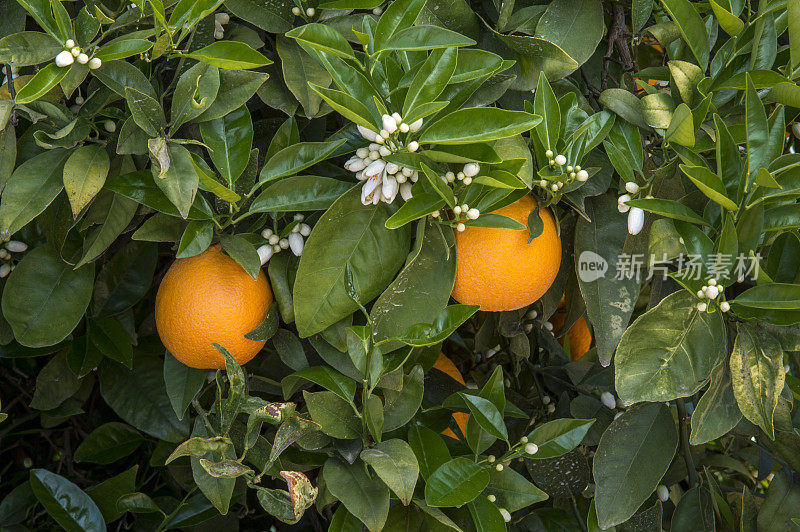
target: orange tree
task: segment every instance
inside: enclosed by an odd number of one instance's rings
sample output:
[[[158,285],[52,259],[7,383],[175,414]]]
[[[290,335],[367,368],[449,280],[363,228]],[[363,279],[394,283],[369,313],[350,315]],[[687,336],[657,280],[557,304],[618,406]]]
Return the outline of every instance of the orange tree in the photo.
[[[788,531],[800,529],[800,419],[794,406],[800,369],[800,156],[795,153],[800,90],[800,0],[753,4],[737,0],[554,0],[550,2],[382,0],[6,0],[0,3],[0,418],[0,529],[29,529],[464,530]]]

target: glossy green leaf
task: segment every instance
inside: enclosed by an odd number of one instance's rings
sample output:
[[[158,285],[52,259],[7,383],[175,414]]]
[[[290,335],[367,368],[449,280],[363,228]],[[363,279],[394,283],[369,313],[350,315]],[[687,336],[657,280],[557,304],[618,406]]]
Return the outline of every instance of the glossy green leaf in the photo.
[[[378,476],[400,499],[405,506],[410,503],[419,474],[419,467],[414,453],[408,443],[399,439],[391,439],[376,444],[371,448],[363,450],[360,455],[362,460],[373,468]]]
[[[333,140],[325,142],[303,142],[289,146],[279,151],[266,162],[259,175],[259,183],[263,183],[284,177],[293,175],[330,157],[346,141],[342,140]]]
[[[145,440],[135,429],[123,423],[111,422],[100,426],[91,432],[81,443],[77,448],[74,455],[76,462],[88,462],[100,464],[110,464],[133,453]]]
[[[63,183],[72,208],[73,216],[77,216],[80,211],[97,195],[105,182],[110,166],[110,161],[107,153],[102,147],[95,145],[85,145],[72,152],[64,165],[63,174]]]
[[[470,108],[456,111],[439,119],[424,131],[419,139],[421,143],[450,144],[463,144],[490,141],[515,135],[531,129],[541,122],[541,117],[521,111],[510,111],[497,108]]]
[[[285,35],[317,49],[321,50],[326,53],[346,59],[356,60],[351,47],[342,35],[332,27],[318,23],[311,23],[293,29]]]
[[[145,39],[129,38],[124,38],[119,40],[115,40],[101,47],[94,56],[100,59],[104,62],[123,59],[136,55],[143,54],[152,48],[153,43]]]
[[[687,0],[662,0],[662,3],[673,20],[677,24],[683,38],[686,43],[699,63],[700,66],[704,71],[708,64],[710,51],[709,37],[702,19],[692,3]]]
[[[47,33],[31,31],[23,31],[4,36],[0,41],[0,63],[13,64],[19,67],[35,65],[53,60],[54,57],[64,49],[63,45]]]
[[[420,347],[432,345],[442,342],[448,337],[462,324],[474,314],[478,310],[479,306],[475,305],[470,305],[455,304],[447,307],[437,315],[435,320],[429,324],[423,323],[418,323],[408,328],[398,336],[391,339],[416,347]]]
[[[458,457],[443,464],[433,472],[427,480],[425,488],[425,502],[434,507],[442,507],[459,506],[475,499],[486,487],[490,481],[490,476],[487,468],[463,457]]]
[[[47,65],[36,73],[16,94],[15,102],[18,104],[25,104],[30,103],[44,96],[59,83],[63,80],[70,70],[68,67],[58,67],[54,62]]]
[[[253,140],[253,126],[249,110],[244,106],[220,118],[201,123],[200,132],[204,143],[208,146],[211,159],[227,184],[233,184],[239,177],[245,169],[249,161]]]
[[[62,476],[43,469],[33,469],[30,473],[30,480],[33,493],[49,514],[64,529],[71,532],[82,532],[86,531],[99,532],[106,530],[106,524],[100,511],[97,506],[88,495],[77,486]]]
[[[713,370],[711,384],[699,400],[691,418],[691,432],[689,441],[693,445],[699,445],[720,438],[734,428],[742,418],[742,414],[737,404],[731,383],[731,376],[727,364],[723,363]]]
[[[335,458],[327,459],[323,468],[322,473],[327,488],[333,496],[340,500],[347,510],[361,521],[370,532],[377,532],[382,530],[387,518],[389,510],[389,491],[385,484],[377,478],[369,478],[362,462],[350,464]]]
[[[240,70],[253,69],[265,66],[273,62],[245,43],[237,41],[218,41],[193,52],[186,54],[186,56],[204,63],[221,68],[231,70]]]
[[[126,86],[125,93],[126,101],[136,124],[152,137],[157,137],[166,126],[166,120],[162,109],[158,101],[146,94]]]
[[[535,459],[541,459],[557,457],[571,451],[580,444],[586,434],[594,423],[595,419],[561,419],[544,423],[528,434],[528,441],[537,445],[538,449],[537,453],[528,457]]]

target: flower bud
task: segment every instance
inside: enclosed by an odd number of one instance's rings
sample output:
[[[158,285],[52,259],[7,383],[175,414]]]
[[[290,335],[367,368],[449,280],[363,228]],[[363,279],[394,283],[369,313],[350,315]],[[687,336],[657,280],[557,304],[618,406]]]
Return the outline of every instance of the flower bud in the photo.
[[[465,177],[463,181],[463,182],[465,185],[469,185],[472,183],[473,179],[470,177]]]
[[[412,185],[407,182],[403,182],[400,186],[399,191],[401,196],[403,200],[407,201],[412,198]]]
[[[636,194],[639,190],[639,186],[637,183],[633,182],[626,182],[625,187],[626,191],[632,194]]]
[[[372,11],[373,15],[379,16],[382,14],[383,10],[380,6],[375,8]]]
[[[409,125],[409,129],[411,132],[415,132],[419,130],[423,124],[423,119],[421,118],[416,121],[410,124]]]
[[[589,176],[588,172],[585,170],[579,170],[577,173],[577,180],[581,182],[584,182],[588,180]]]
[[[84,53],[80,53],[77,57],[76,59],[79,64],[87,64],[89,60],[89,57]]]
[[[399,126],[403,121],[402,117],[401,116],[398,112],[393,112],[391,116],[395,121],[396,125]]]
[[[274,253],[278,253],[283,250],[282,249],[278,244],[276,244],[272,246],[272,248]]]
[[[377,142],[379,135],[374,131],[360,125],[357,125],[357,128],[362,137],[371,142]]]
[[[700,298],[706,298],[704,290],[698,290],[696,293],[697,297]]]
[[[264,266],[270,259],[274,253],[272,246],[267,245],[263,245],[256,249],[260,259],[261,266]]]
[[[508,510],[504,508],[500,508],[499,510],[505,522],[508,523],[511,521],[511,515]]]
[[[546,149],[545,155],[548,159],[552,159],[554,154],[552,150],[548,149],[547,151]]]
[[[499,463],[495,466],[495,468],[498,472],[503,471],[504,467],[503,464]]]
[[[458,223],[456,227],[456,230],[460,232],[461,232],[465,231],[466,227],[464,223]]]
[[[364,171],[364,176],[368,179],[376,177],[385,170],[386,164],[382,159],[377,159],[369,164]]]
[[[388,203],[392,203],[394,200],[399,190],[399,185],[396,180],[392,178],[388,178],[383,180],[382,187],[382,193],[384,200]]]
[[[103,125],[105,130],[110,133],[114,133],[116,131],[116,127],[117,127],[115,122],[111,120],[106,120]]]
[[[278,244],[282,250],[283,248],[284,250],[289,248],[289,242],[287,238],[281,238],[278,243]]]
[[[644,211],[640,208],[632,208],[628,214],[628,230],[629,234],[636,235],[640,233],[643,228],[644,224]]]
[[[304,245],[304,239],[299,233],[293,232],[288,235],[288,243],[291,250],[294,255],[299,257],[302,253]]]
[[[228,24],[230,20],[230,17],[228,13],[225,12],[215,13],[215,21],[223,25]]]
[[[75,45],[75,43],[73,39],[69,39],[65,41],[65,47],[68,48],[73,48]]]
[[[65,67],[69,66],[74,62],[74,58],[72,54],[68,51],[64,50],[58,54],[55,58],[55,64],[59,67]]]
[[[303,224],[299,224],[300,230],[301,231],[299,231],[302,236],[307,237],[309,236],[311,232],[311,228],[308,224],[302,223]]]
[[[380,156],[385,157],[389,156],[392,153],[390,149],[384,145],[381,145],[377,151]]]
[[[496,496],[493,494],[489,494],[486,499],[493,503],[496,501]]]
[[[400,129],[401,133],[408,133],[410,129],[410,127],[409,125],[405,123],[401,123],[399,126],[399,131]]]
[[[537,453],[538,451],[538,446],[534,443],[527,443],[525,446],[525,452],[532,455]]]
[[[77,57],[81,52],[80,48],[76,46],[70,50],[70,52],[73,57]]]
[[[455,174],[451,171],[447,171],[444,177],[448,183],[452,183],[454,182],[456,178]]]
[[[407,147],[409,152],[415,152],[417,151],[419,147],[419,143],[416,141],[411,141],[408,145]]]
[[[531,309],[533,310],[528,311],[526,315],[528,319],[534,319],[538,317],[538,313],[535,309]]]
[[[100,58],[95,57],[90,60],[88,64],[90,69],[94,70],[99,68],[102,66],[102,62]]]
[[[660,501],[663,502],[667,502],[669,499],[669,491],[667,487],[663,485],[659,485],[657,488],[657,495]]]
[[[386,164],[386,172],[391,175],[393,175],[397,174],[399,170],[399,166],[396,164],[390,162]]]
[[[296,16],[300,16],[301,14],[301,10],[299,7],[295,6],[293,6],[291,12],[292,10],[292,14]]]
[[[610,409],[614,409],[616,406],[616,401],[613,394],[605,390],[601,395],[600,399],[603,405]]]
[[[477,219],[480,215],[479,209],[475,208],[470,208],[466,213],[468,218],[473,220]]]
[[[268,237],[268,243],[273,246],[278,244],[280,240],[279,236],[275,234],[272,234],[272,235]]]
[[[3,263],[5,264],[0,265],[0,278],[5,278],[11,271],[11,266],[7,263]]]
[[[362,159],[363,159],[369,156],[370,149],[363,147],[359,148],[356,152],[356,157]]]
[[[554,158],[556,164],[560,166],[561,166],[565,165],[567,161],[565,156],[560,154],[555,156],[555,160]]]
[[[261,231],[261,236],[266,240],[267,240],[273,235],[273,231],[269,228],[266,228]]]
[[[701,312],[705,312],[706,311],[708,307],[707,303],[703,302],[701,302],[696,305],[697,310]]]
[[[548,321],[545,321],[543,325],[545,329],[552,332],[554,327],[552,323]]]
[[[708,286],[705,290],[705,295],[710,299],[716,299],[719,294],[719,289],[715,286]]]
[[[28,249],[28,245],[22,241],[11,240],[6,243],[6,247],[9,252],[20,253],[24,252]]]
[[[390,134],[395,132],[398,126],[394,118],[390,115],[382,115],[382,121],[383,129]],[[382,130],[381,135],[385,138],[389,136],[387,135],[384,136]]]
[[[315,14],[315,9],[311,7],[309,7],[308,9],[307,7],[306,13],[308,17],[313,17]]]
[[[721,312],[725,313],[729,311],[730,309],[730,304],[726,301],[720,303],[719,307],[721,311]]]
[[[714,286],[717,285],[717,280],[714,278],[710,278],[708,281],[708,285],[710,286]]]
[[[466,177],[473,177],[477,175],[480,170],[480,166],[476,163],[472,162],[468,163],[464,166],[463,172]]]

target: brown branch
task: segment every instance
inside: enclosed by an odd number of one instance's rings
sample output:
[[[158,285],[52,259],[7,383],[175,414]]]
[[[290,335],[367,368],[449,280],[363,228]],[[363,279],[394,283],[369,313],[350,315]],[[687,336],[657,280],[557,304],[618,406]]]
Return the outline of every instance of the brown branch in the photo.
[[[631,36],[626,25],[626,14],[625,9],[621,4],[614,3],[612,6],[612,26],[608,34],[606,42],[607,48],[604,58],[603,65],[603,71],[601,81],[601,90],[606,90],[610,76],[609,70],[611,62],[618,62],[625,72],[635,72],[635,66],[629,46],[629,40]],[[618,59],[613,55],[616,49]]]

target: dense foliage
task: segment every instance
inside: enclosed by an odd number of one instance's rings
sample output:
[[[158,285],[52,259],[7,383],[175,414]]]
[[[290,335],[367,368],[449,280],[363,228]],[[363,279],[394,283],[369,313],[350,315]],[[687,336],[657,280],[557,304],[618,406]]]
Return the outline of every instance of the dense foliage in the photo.
[[[800,154],[795,153],[800,86],[800,0],[659,0],[485,0],[293,0],[3,0],[0,4],[0,237],[0,409],[0,529],[124,529],[471,530],[800,531],[800,310]],[[155,328],[154,302],[160,281],[175,258],[196,256],[217,242],[253,278],[264,267],[276,301],[249,339],[267,341],[261,354],[242,367],[219,345],[227,364],[220,371],[192,369],[165,352]],[[493,212],[531,194],[558,219],[563,256],[556,280],[539,301],[515,311],[489,312],[450,300],[456,273],[455,235],[469,228],[507,228],[538,238],[544,225],[536,208],[524,224]],[[583,317],[592,326],[593,348],[583,356],[571,349],[565,332]],[[459,369],[442,365],[441,352]]]

